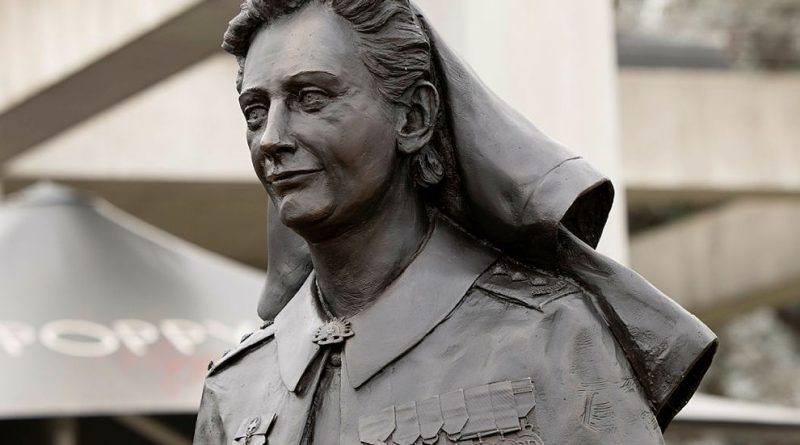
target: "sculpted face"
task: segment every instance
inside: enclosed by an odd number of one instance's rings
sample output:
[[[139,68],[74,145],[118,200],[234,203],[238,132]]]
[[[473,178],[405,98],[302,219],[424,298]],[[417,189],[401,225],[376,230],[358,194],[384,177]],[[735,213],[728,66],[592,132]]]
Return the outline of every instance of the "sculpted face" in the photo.
[[[281,18],[257,33],[249,49],[244,68],[240,104],[248,125],[247,138],[256,171],[274,202],[284,224],[300,232],[310,229],[315,233],[335,231],[354,223],[377,202],[399,173],[399,154],[396,148],[397,124],[390,105],[380,96],[373,77],[361,60],[354,44],[354,35],[346,21],[324,7],[311,5],[289,16]]]

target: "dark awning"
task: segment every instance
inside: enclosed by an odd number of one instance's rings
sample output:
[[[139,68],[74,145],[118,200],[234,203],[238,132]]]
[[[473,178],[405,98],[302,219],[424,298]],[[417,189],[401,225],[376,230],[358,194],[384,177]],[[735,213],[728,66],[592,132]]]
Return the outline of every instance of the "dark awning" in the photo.
[[[261,272],[214,255],[141,222],[102,201],[54,184],[38,184],[14,196],[0,205],[0,394],[0,418],[149,413],[191,413],[196,411],[208,362],[238,342],[239,335],[258,326],[256,305],[264,278]]]

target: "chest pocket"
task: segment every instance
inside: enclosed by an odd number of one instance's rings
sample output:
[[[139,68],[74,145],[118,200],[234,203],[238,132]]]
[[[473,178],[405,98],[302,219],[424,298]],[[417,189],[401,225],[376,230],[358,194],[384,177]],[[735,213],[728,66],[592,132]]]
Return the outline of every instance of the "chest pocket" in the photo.
[[[256,416],[245,418],[241,423],[234,438],[233,445],[267,445],[268,442],[267,437],[271,428],[275,421],[277,415],[273,413],[268,415]]]
[[[363,416],[359,419],[359,436],[362,443],[373,445],[383,444],[412,445],[421,437],[423,444],[435,444],[442,435],[457,443],[478,443],[531,444],[538,445],[542,442],[526,419],[535,406],[535,389],[531,378],[498,382],[450,392],[421,401],[415,401],[393,406],[373,415]]]

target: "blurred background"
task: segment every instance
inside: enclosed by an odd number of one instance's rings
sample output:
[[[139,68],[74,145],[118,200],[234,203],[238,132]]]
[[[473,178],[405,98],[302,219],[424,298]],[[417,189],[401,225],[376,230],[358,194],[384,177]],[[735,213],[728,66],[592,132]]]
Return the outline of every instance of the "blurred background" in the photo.
[[[206,363],[237,343],[240,335],[259,326],[255,308],[266,264],[266,197],[251,170],[234,85],[236,62],[218,48],[227,22],[238,10],[238,0],[0,0],[0,397],[0,444],[186,444],[190,441]],[[721,349],[700,391],[666,434],[670,444],[717,445],[800,443],[800,0],[417,0],[439,32],[502,98],[511,103],[544,131],[587,158],[615,181],[618,196],[600,250],[631,266],[711,326],[720,335]]]

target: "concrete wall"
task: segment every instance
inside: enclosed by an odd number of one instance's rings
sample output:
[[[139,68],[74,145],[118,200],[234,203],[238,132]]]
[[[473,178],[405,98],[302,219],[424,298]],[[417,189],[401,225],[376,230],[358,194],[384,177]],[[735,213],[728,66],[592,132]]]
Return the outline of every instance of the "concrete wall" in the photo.
[[[680,198],[719,194],[800,194],[800,74],[752,74],[739,71],[649,70],[621,70],[619,84],[619,100],[622,119],[621,136],[626,184],[633,192],[660,192]]]
[[[800,214],[800,75],[733,71],[626,69],[620,72],[619,87],[621,118],[621,134],[625,179],[631,206],[656,205],[660,202],[688,203],[731,200],[729,204],[710,208],[704,212],[634,237],[631,242],[631,260],[633,267],[665,292],[709,321],[723,320],[761,305],[772,305],[795,299],[800,293],[800,238],[796,223]]]
[[[704,212],[635,237],[631,245],[631,258],[633,267],[667,294],[708,321],[722,320],[738,313],[744,313],[759,305],[768,305],[796,299],[800,292],[800,231],[797,223],[800,219],[800,199],[769,198],[739,200],[727,205]]]

